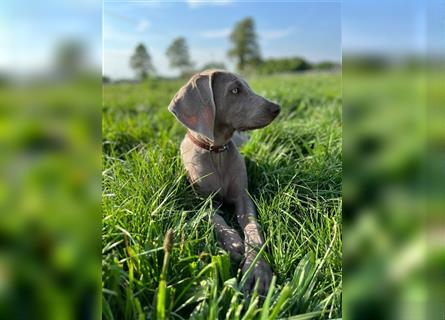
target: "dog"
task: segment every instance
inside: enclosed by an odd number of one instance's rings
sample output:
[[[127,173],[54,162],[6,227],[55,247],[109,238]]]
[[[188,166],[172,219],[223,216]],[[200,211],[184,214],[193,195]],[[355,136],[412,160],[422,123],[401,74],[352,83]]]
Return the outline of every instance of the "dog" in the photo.
[[[262,128],[271,123],[280,114],[280,106],[254,93],[245,80],[230,72],[222,70],[206,70],[193,76],[175,95],[167,108],[188,130],[180,146],[181,157],[190,181],[197,192],[204,196],[214,195],[214,200],[220,204],[227,204],[233,207],[239,224],[244,235],[244,243],[238,232],[229,226],[218,212],[213,213],[212,218],[218,241],[229,254],[232,260],[239,263],[243,262],[242,270],[244,274],[255,261],[255,263],[245,285],[245,290],[250,293],[258,281],[258,293],[263,296],[267,293],[272,276],[272,269],[262,257],[254,261],[264,242],[254,205],[248,194],[248,182],[245,162],[233,140],[235,133]]]

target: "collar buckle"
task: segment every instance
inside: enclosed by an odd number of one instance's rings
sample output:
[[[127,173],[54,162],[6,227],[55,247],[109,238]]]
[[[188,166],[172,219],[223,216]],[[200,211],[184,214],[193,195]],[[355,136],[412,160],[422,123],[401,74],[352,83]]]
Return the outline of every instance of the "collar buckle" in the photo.
[[[217,146],[211,145],[209,147],[209,151],[219,153],[227,150],[227,144],[225,144],[221,146]]]

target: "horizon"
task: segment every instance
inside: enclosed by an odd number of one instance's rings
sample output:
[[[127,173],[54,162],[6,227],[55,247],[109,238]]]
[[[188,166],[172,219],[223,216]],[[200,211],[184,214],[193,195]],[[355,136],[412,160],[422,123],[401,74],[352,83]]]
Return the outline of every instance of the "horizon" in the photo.
[[[229,71],[235,71],[235,61],[227,57],[227,52],[231,46],[229,36],[236,22],[250,15],[254,20],[262,59],[300,57],[311,63],[329,61],[341,64],[341,8],[339,2],[293,2],[271,3],[233,2],[228,0],[221,2],[202,2],[190,1],[178,3],[104,1],[103,30],[103,75],[112,79],[134,79],[134,72],[129,65],[129,59],[137,44],[143,43],[150,55],[158,76],[175,77],[180,72],[170,67],[165,51],[174,38],[182,36],[186,39],[194,67],[198,69],[210,62],[223,63]]]
[[[418,0],[397,0],[387,3],[364,0],[358,4],[351,1],[295,2],[268,3],[236,2],[229,0],[202,3],[194,1],[162,3],[158,1],[118,0],[99,2],[82,0],[70,2],[50,0],[44,5],[34,2],[21,7],[20,1],[5,1],[0,12],[0,46],[6,50],[0,50],[0,73],[8,75],[30,75],[50,73],[54,65],[54,56],[59,44],[68,40],[79,40],[85,45],[88,62],[91,70],[101,69],[103,75],[113,78],[133,78],[134,74],[127,63],[136,43],[143,42],[147,47],[159,74],[164,75],[163,68],[169,69],[165,48],[175,36],[186,36],[191,49],[192,60],[199,66],[209,61],[222,61],[231,69],[234,64],[225,56],[229,45],[227,36],[236,21],[250,15],[255,19],[263,58],[299,56],[311,62],[326,60],[341,62],[341,54],[352,55],[379,55],[389,57],[434,55],[442,56],[445,51],[440,25],[444,15],[443,6],[438,3],[428,5]],[[209,17],[203,24],[198,18],[200,12]],[[397,24],[394,24],[394,12],[397,12]],[[256,15],[252,10],[254,6],[258,6]],[[14,36],[6,30],[16,30]],[[166,74],[175,75],[172,71],[167,70]],[[335,27],[326,28],[329,23]],[[370,17],[378,17],[377,21]]]

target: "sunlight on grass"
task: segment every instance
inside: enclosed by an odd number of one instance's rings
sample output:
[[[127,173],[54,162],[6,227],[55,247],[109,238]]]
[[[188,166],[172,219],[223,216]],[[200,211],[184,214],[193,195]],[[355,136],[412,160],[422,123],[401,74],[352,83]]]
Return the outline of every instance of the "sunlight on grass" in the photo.
[[[296,76],[257,77],[249,80],[253,90],[282,105],[282,114],[271,126],[251,133],[250,140],[241,150],[246,160],[249,179],[249,191],[257,207],[259,218],[267,242],[264,253],[275,274],[274,283],[263,304],[256,295],[246,296],[242,290],[242,275],[223,250],[218,246],[211,224],[207,218],[212,210],[211,199],[201,199],[188,185],[179,156],[179,144],[186,130],[167,112],[167,105],[183,81],[150,81],[139,84],[117,84],[104,86],[103,127],[103,257],[102,270],[103,292],[103,315],[105,319],[158,317],[157,318],[185,319],[191,317],[198,319],[222,318],[229,319],[275,319],[286,317],[293,319],[336,318],[341,317],[341,293],[342,287],[341,264],[341,178],[342,168],[341,145],[341,105],[340,76],[336,74],[308,74]],[[165,234],[170,228],[174,235],[168,265],[163,264],[164,256],[162,249]],[[234,221],[227,212],[228,221]]]

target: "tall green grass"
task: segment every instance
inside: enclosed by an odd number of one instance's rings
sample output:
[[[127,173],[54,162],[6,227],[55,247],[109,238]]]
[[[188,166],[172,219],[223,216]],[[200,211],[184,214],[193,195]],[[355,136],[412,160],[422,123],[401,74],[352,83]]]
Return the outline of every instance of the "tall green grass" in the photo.
[[[241,285],[242,275],[223,250],[218,246],[212,226],[207,218],[213,206],[211,200],[199,197],[188,185],[179,155],[179,144],[186,130],[167,111],[168,103],[183,81],[151,81],[139,84],[108,85],[104,87],[103,128],[103,229],[102,270],[103,292],[102,306],[104,319],[189,319],[276,319],[286,317],[293,319],[340,318],[342,285],[341,268],[341,169],[341,106],[340,77],[336,74],[309,74],[297,76],[252,77],[249,81],[254,90],[282,105],[282,113],[269,127],[252,132],[249,142],[241,148],[246,160],[249,179],[249,191],[256,205],[266,241],[265,254],[273,270],[275,277],[263,304],[255,294],[250,297],[244,296]],[[172,230],[169,246],[163,246],[166,232]],[[236,227],[235,218],[227,211],[225,218]]]

